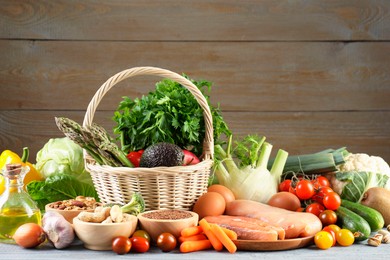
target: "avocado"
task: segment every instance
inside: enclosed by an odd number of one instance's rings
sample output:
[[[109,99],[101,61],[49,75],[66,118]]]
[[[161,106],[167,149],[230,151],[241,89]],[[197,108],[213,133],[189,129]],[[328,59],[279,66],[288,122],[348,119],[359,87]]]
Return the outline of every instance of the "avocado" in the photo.
[[[163,166],[179,166],[183,164],[184,157],[184,153],[180,147],[171,143],[161,142],[152,145],[146,148],[143,153],[140,160],[140,167],[145,167],[149,168]]]

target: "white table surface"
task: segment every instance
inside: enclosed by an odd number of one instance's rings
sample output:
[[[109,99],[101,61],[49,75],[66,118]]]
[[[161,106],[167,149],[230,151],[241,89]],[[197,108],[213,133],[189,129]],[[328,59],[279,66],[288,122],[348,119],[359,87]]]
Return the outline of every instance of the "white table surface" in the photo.
[[[251,251],[238,251],[234,254],[231,254],[225,250],[221,252],[210,250],[196,252],[183,254],[177,250],[166,253],[161,252],[158,248],[152,247],[147,253],[129,253],[125,255],[118,255],[111,251],[96,251],[85,249],[80,241],[76,240],[70,248],[59,250],[54,248],[49,244],[42,245],[38,248],[32,249],[24,249],[16,245],[6,244],[0,244],[0,260],[6,260],[10,259],[15,260],[26,259],[30,260],[37,259],[41,260],[48,259],[73,259],[77,260],[86,259],[106,259],[110,258],[121,259],[127,259],[129,258],[138,259],[224,259],[283,259],[287,260],[294,259],[330,259],[334,260],[338,259],[353,260],[362,259],[366,260],[377,259],[389,259],[390,253],[390,244],[382,244],[378,247],[368,246],[366,241],[347,247],[336,246],[326,250],[321,250],[312,245],[308,247],[283,251],[261,251],[257,252]]]

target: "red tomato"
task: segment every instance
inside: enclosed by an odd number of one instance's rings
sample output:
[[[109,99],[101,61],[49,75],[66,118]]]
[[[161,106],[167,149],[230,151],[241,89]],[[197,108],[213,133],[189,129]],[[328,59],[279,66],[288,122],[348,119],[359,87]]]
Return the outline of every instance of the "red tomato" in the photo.
[[[341,199],[339,195],[335,192],[331,192],[327,194],[324,197],[323,201],[323,205],[328,209],[333,210],[337,210],[341,204]]]
[[[139,167],[141,157],[144,150],[141,150],[137,151],[133,151],[127,154],[127,157],[129,160],[134,166],[135,167]]]
[[[289,192],[289,191],[291,184],[292,181],[288,179],[287,179],[283,181],[279,184],[279,191],[284,191]]]
[[[313,214],[317,216],[319,216],[319,214],[325,210],[324,206],[318,203],[315,202],[307,206],[305,211]]]
[[[303,179],[298,182],[295,188],[296,192],[296,194],[301,200],[305,200],[310,199],[314,194],[315,196],[315,191],[313,183],[308,180]]]
[[[146,238],[142,237],[131,237],[130,240],[132,245],[131,247],[131,251],[137,252],[139,253],[143,253],[148,251],[150,247],[149,241]]]
[[[333,238],[333,242],[332,246],[335,246],[336,242],[336,234],[332,228],[328,226],[327,226],[323,228],[323,231],[329,232],[332,236]]]
[[[313,200],[321,204],[323,204],[323,200],[326,194],[331,193],[329,192],[334,192],[333,189],[327,186],[324,186],[320,188],[314,196],[313,194],[312,200]]]
[[[327,226],[333,224],[335,224],[337,221],[337,217],[336,213],[332,210],[327,209],[320,213],[318,216],[321,221],[323,225],[323,226]]]
[[[295,187],[291,186],[290,186],[288,191],[291,193],[294,193],[292,194],[296,195],[296,192]]]
[[[330,183],[328,179],[326,177],[322,176],[318,176],[313,180],[312,181],[313,185],[314,184],[316,190],[320,189],[322,187],[330,187]]]
[[[157,239],[157,245],[163,252],[167,252],[171,251],[175,249],[177,244],[177,240],[176,240],[175,236],[170,233],[165,232],[165,233],[160,234]]]
[[[125,236],[118,236],[112,240],[112,250],[118,254],[121,255],[128,253],[130,251],[132,244],[129,238]]]

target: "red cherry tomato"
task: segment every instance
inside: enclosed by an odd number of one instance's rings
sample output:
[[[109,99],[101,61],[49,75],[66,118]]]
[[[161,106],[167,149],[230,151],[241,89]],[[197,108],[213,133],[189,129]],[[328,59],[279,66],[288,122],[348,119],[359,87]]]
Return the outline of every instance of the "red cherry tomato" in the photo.
[[[167,252],[171,251],[175,249],[177,244],[177,240],[174,235],[170,234],[172,233],[165,233],[167,232],[160,234],[157,239],[157,245],[163,252]]]
[[[289,179],[287,179],[283,181],[279,184],[279,191],[284,191],[288,192],[290,188],[291,184],[292,181]]]
[[[144,230],[140,229],[138,230],[137,230],[133,233],[132,237],[142,237],[148,240],[149,243],[151,239],[150,235]]]
[[[322,176],[317,176],[316,178],[312,180],[312,182],[314,185],[316,190],[320,189],[322,187],[330,187],[330,183],[329,181],[326,177]]]
[[[118,254],[121,255],[128,253],[130,251],[132,244],[129,238],[124,236],[118,236],[112,240],[112,250]]]
[[[133,151],[128,153],[127,156],[127,157],[129,160],[134,166],[135,167],[139,167],[141,157],[144,150],[140,150],[138,151]]]
[[[294,193],[292,194],[296,195],[296,191],[295,187],[291,186],[290,186],[288,191],[291,193]]]
[[[308,180],[303,179],[298,182],[295,188],[296,192],[296,194],[301,200],[305,200],[310,199],[314,194],[315,196],[315,191],[313,183]]]
[[[324,206],[318,203],[315,202],[307,206],[305,211],[313,214],[317,216],[319,216],[319,214],[325,210]]]
[[[143,253],[148,251],[150,247],[149,241],[146,238],[142,237],[131,237],[130,240],[132,245],[131,247],[131,251],[137,252],[139,253]]]
[[[323,205],[328,209],[333,210],[337,210],[341,204],[341,199],[339,195],[335,192],[331,192],[327,194],[324,197],[323,201]]]
[[[334,192],[333,189],[327,186],[322,186],[324,187],[321,187],[311,199],[321,204],[323,204],[323,200],[326,194],[331,193],[329,192]]]

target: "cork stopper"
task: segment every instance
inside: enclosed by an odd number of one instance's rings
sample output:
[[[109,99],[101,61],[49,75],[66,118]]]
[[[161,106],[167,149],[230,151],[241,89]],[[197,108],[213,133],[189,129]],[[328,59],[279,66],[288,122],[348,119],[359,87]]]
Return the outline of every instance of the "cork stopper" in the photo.
[[[14,177],[20,175],[20,174],[22,170],[22,165],[18,163],[14,163],[16,164],[6,164],[7,175],[10,177]]]

